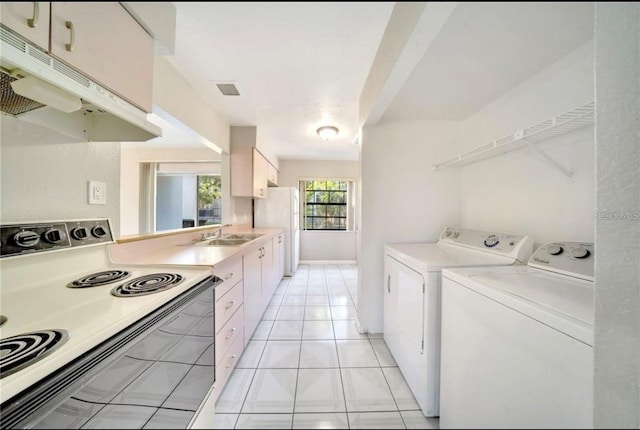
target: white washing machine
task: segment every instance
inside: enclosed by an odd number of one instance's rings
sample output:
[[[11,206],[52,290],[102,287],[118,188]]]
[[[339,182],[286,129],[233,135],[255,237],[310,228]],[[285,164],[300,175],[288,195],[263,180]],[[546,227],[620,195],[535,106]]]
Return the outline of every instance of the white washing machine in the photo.
[[[530,258],[527,265],[518,267],[478,268],[443,270],[442,303],[441,398],[440,428],[593,428],[593,355],[594,245],[590,242],[555,242],[539,247]]]
[[[452,267],[487,266],[506,266],[525,263],[533,250],[533,239],[522,235],[447,227],[441,234],[437,243],[415,243],[389,244],[385,246],[384,339],[416,399],[424,415],[430,417],[439,415],[438,394],[439,390],[440,306],[441,274],[443,268]]]

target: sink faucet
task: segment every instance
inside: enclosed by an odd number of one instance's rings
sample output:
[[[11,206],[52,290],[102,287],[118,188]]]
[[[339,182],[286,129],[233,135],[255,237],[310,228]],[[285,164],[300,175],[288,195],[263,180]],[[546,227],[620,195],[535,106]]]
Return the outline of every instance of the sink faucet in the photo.
[[[233,225],[231,224],[224,224],[219,227],[212,232],[210,232],[202,233],[200,239],[202,240],[206,240],[212,237],[220,237],[222,233],[222,229],[226,227],[230,227]]]

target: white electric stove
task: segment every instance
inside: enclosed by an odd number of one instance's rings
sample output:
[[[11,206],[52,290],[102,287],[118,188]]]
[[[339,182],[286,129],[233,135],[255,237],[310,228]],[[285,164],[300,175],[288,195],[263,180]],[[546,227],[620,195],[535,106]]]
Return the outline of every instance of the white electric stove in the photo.
[[[441,393],[440,428],[591,428],[593,424],[593,389],[594,247],[593,242],[552,242],[540,247],[533,253],[526,266],[510,267],[452,269],[443,270],[442,305]]]
[[[424,415],[430,417],[439,415],[440,324],[441,273],[444,268],[478,266],[506,266],[525,263],[532,251],[534,240],[524,235],[448,227],[442,232],[438,241],[433,243],[409,243],[389,244],[385,246],[384,338]]]
[[[1,225],[0,354],[0,393],[3,427],[39,427],[78,428],[82,426],[141,428],[145,425],[173,426],[180,422],[186,427],[200,404],[214,380],[214,340],[213,290],[219,280],[212,275],[211,268],[192,266],[139,266],[110,263],[108,244],[114,242],[108,219],[66,221],[15,223]],[[198,384],[193,385],[195,379],[207,382]]]

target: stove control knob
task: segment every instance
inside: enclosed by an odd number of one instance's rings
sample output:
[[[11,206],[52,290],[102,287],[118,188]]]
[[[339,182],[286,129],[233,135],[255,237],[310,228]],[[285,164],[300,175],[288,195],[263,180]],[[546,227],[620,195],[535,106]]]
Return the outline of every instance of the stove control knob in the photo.
[[[579,259],[583,259],[589,257],[590,253],[590,252],[587,248],[581,247],[576,247],[578,248],[573,248],[571,251],[571,256],[572,256]]]
[[[86,227],[77,227],[71,230],[71,237],[77,240],[83,240],[87,238],[88,236],[88,232]]]
[[[484,241],[484,245],[487,247],[494,247],[499,244],[499,240],[497,236],[495,235],[490,235]]]
[[[96,226],[91,229],[91,231],[92,235],[97,238],[101,238],[107,235],[107,231],[101,226]]]
[[[458,238],[460,236],[460,232],[454,232],[453,234],[453,238]]]
[[[23,248],[29,248],[33,247],[39,243],[40,237],[36,232],[32,231],[20,231],[13,236],[13,239],[16,245]]]
[[[446,230],[445,233],[445,237],[447,237],[451,236],[452,232],[450,230]]]
[[[550,254],[556,256],[562,254],[564,250],[563,249],[561,246],[557,245],[550,245],[547,249],[549,253]]]
[[[66,240],[67,236],[65,232],[63,230],[59,229],[52,228],[43,233],[43,239],[47,242],[54,244],[62,242]]]

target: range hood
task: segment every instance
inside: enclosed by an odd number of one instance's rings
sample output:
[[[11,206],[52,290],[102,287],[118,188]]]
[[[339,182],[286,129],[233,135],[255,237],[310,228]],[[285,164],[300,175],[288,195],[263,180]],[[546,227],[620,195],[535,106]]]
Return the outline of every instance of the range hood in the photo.
[[[0,26],[0,89],[2,97],[0,108],[3,114],[50,129],[78,141],[142,142],[162,135],[162,129],[147,119],[147,113],[70,67],[36,47],[26,40]],[[73,112],[67,113],[15,93],[11,83],[27,77],[46,86],[50,85],[73,98],[80,98],[81,108]]]

